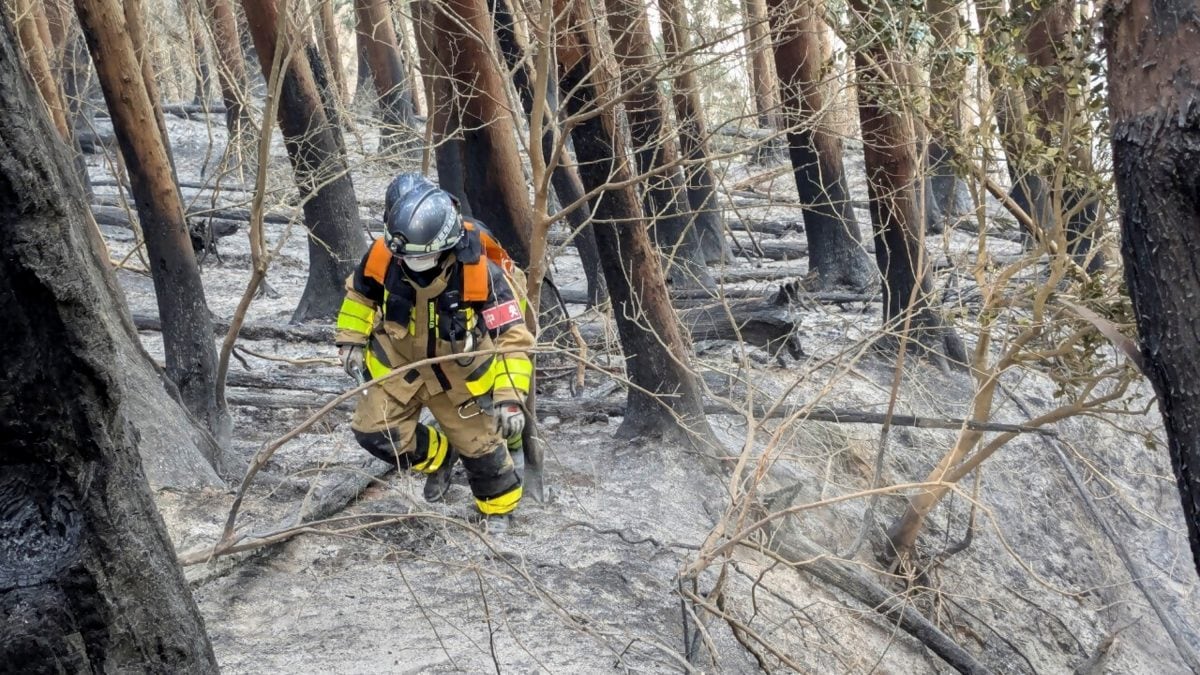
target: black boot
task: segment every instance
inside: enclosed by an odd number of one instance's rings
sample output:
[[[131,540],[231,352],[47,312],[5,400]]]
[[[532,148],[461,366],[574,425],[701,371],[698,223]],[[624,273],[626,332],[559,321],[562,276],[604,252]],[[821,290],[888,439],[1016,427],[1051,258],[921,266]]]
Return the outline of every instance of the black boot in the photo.
[[[458,460],[458,453],[452,445],[447,451],[446,455],[440,467],[434,472],[427,475],[423,490],[424,499],[431,503],[442,501],[448,491],[451,484],[451,479],[454,467]]]

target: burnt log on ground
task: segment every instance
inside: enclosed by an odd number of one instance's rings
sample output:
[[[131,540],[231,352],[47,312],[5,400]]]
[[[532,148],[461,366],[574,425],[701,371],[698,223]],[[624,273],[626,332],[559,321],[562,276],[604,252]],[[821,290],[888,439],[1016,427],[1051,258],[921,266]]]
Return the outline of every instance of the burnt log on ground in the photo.
[[[679,289],[671,293],[671,301],[678,308],[717,303],[727,300],[744,300],[748,299],[769,300],[777,303],[780,288],[764,289],[740,289],[728,288],[719,290],[715,289]],[[861,302],[871,302],[877,299],[874,295],[836,291],[807,293],[794,288],[788,288],[786,301],[802,304],[843,304]],[[586,305],[588,300],[586,292],[575,289],[559,289],[559,294],[565,303],[572,304]]]
[[[310,343],[323,343],[331,345],[331,356],[334,333],[332,325],[300,325],[247,322],[242,325],[238,337],[248,340],[276,341]],[[161,322],[157,316],[142,314],[134,314],[132,318],[138,331],[161,332]],[[229,330],[229,320],[221,318],[213,318],[214,334],[223,335]]]
[[[1052,438],[1059,436],[1055,430],[1018,424],[899,414],[888,415],[881,412],[839,407],[815,406],[808,408],[794,404],[769,405],[755,404],[750,411],[733,407],[723,402],[709,401],[704,404],[705,415],[753,416],[756,420],[789,420],[797,422],[817,422],[839,424],[891,425],[900,427],[957,431],[965,425],[969,428],[990,432],[1035,434]],[[266,409],[319,409],[341,392],[290,390],[265,386],[233,387],[229,395],[229,403]],[[536,411],[540,420],[551,416],[566,420],[625,416],[626,402],[618,399],[584,399],[562,400],[540,397]],[[346,400],[334,409],[351,413],[357,404],[354,400]]]
[[[210,242],[235,234],[243,226],[243,221],[200,217],[188,215],[187,220],[189,233],[194,250],[198,253],[203,250],[208,250]],[[129,212],[122,208],[103,206],[93,206],[91,210],[96,223],[101,226],[118,227],[133,230]]]

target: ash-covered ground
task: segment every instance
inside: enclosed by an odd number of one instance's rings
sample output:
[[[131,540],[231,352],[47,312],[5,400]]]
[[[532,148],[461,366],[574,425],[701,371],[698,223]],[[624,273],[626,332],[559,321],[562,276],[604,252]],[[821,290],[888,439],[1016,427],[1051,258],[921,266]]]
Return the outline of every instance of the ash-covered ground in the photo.
[[[836,587],[806,574],[803,563],[738,546],[694,578],[679,575],[739,523],[762,515],[731,509],[732,485],[697,449],[653,439],[617,440],[621,418],[596,411],[595,401],[623,402],[624,390],[603,369],[620,370],[620,357],[594,344],[585,388],[571,392],[572,360],[544,358],[539,399],[567,407],[569,413],[541,417],[547,450],[548,503],[525,500],[510,531],[496,538],[470,524],[471,496],[460,474],[446,504],[424,504],[418,478],[392,474],[375,481],[334,517],[359,516],[269,548],[186,568],[223,670],[233,673],[314,672],[757,672],[948,673],[949,667],[891,621]],[[973,520],[970,546],[938,564],[908,589],[878,563],[883,530],[906,504],[897,493],[881,497],[865,544],[848,556],[870,501],[839,498],[871,487],[880,431],[877,425],[747,420],[732,414],[710,416],[717,443],[755,466],[770,466],[758,494],[794,488],[787,506],[830,501],[796,514],[797,529],[913,606],[995,672],[1187,673],[1158,616],[1078,496],[1057,456],[1035,435],[1021,435],[984,464],[976,490],[974,476],[932,513],[921,548],[935,553],[961,540]],[[1196,583],[1165,445],[1147,446],[1161,425],[1152,405],[1147,414],[1121,416],[1118,426],[1087,416],[1055,425],[1066,454],[1190,649],[1200,649]],[[892,388],[895,359],[865,346],[880,324],[878,302],[791,306],[804,357],[783,359],[734,343],[700,342],[697,363],[711,392],[739,405],[785,399],[882,413]],[[242,340],[228,391],[234,420],[233,453],[244,461],[352,384],[337,367],[333,345],[285,340]],[[251,486],[238,526],[255,534],[279,529],[330,489],[373,467],[349,434],[349,412],[339,408],[283,447]],[[157,486],[158,502],[179,552],[196,551],[217,541],[241,474],[227,485],[197,489]],[[249,322],[285,325],[305,285],[306,247],[302,225],[268,224],[268,241],[279,250],[268,277],[270,291],[252,302]],[[909,358],[899,390],[897,413],[946,418],[966,416],[973,390],[970,376]],[[879,485],[918,483],[954,441],[956,431],[895,427],[890,433]],[[221,240],[202,268],[209,307],[216,317],[230,319],[249,279],[250,253],[244,230]],[[201,119],[169,121],[181,182],[209,181],[223,148],[222,131]],[[118,275],[133,313],[155,314],[154,291],[128,228],[102,227],[114,259],[128,264]],[[375,139],[349,136],[363,217],[377,218],[391,168],[367,161]],[[726,202],[728,219],[801,220],[797,208],[740,194]],[[268,206],[297,218],[283,144],[275,143]],[[787,278],[728,285],[764,290],[805,274],[804,261],[768,262],[735,257],[719,274],[777,266]],[[959,230],[930,239],[929,249],[953,262],[972,259],[978,235]],[[1009,385],[1039,413],[1055,405],[1055,388],[1042,380],[1017,377]],[[582,290],[584,280],[573,248],[556,249],[553,274],[562,289]],[[219,196],[185,187],[185,198],[207,204],[248,207],[249,193],[226,189]],[[852,190],[865,198],[861,154],[849,149]],[[1010,402],[1000,401],[992,419],[1016,424],[1027,419]],[[603,313],[571,306],[580,325],[607,326]],[[989,237],[991,254],[1017,254],[1021,244]],[[772,193],[787,198],[791,184],[786,172],[769,183]],[[726,185],[762,170],[725,166]],[[109,162],[92,156],[92,176],[112,180]],[[159,334],[140,333],[151,355],[162,358]],[[97,186],[97,197],[115,199],[117,188]],[[354,527],[390,515],[384,527]],[[804,241],[796,229],[778,241]],[[943,268],[939,285],[956,274]]]

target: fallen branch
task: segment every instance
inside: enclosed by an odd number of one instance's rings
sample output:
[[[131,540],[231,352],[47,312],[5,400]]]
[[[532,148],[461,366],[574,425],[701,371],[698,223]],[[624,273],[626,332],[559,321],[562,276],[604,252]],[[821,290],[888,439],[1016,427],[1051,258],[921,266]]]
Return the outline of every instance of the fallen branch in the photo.
[[[333,326],[318,324],[301,324],[295,325],[248,322],[242,325],[239,336],[251,340],[275,340],[295,342],[322,343],[332,345],[334,334]],[[146,314],[135,314],[131,316],[138,331],[153,331],[158,332],[162,331],[160,317]],[[222,334],[228,330],[229,323],[226,319],[213,318],[214,332]]]

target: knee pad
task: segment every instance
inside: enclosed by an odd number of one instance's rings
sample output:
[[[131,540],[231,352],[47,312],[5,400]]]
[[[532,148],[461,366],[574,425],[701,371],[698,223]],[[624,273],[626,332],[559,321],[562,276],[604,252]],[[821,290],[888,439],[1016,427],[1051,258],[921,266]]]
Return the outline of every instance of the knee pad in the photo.
[[[504,445],[499,445],[492,450],[478,457],[469,458],[464,456],[462,460],[467,471],[469,483],[478,507],[481,512],[488,515],[505,514],[515,509],[522,495],[521,481],[508,457],[508,448]]]
[[[374,432],[364,432],[353,430],[356,439],[360,445],[374,456],[403,470],[411,468],[422,473],[431,473],[440,468],[448,453],[449,447],[448,439],[437,430],[422,424],[416,424],[413,444],[409,447],[398,447],[396,441],[400,436],[399,432],[393,429]]]

